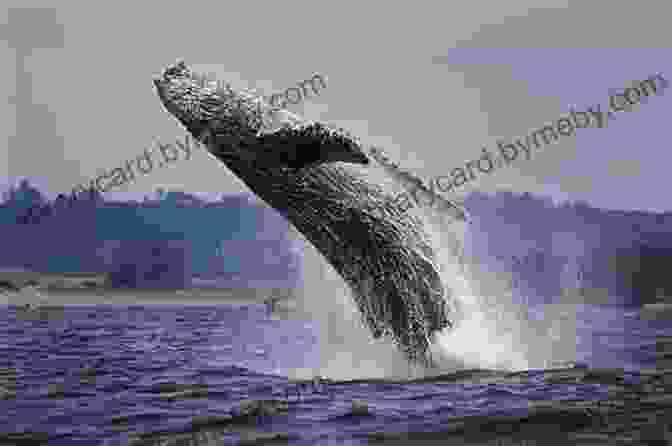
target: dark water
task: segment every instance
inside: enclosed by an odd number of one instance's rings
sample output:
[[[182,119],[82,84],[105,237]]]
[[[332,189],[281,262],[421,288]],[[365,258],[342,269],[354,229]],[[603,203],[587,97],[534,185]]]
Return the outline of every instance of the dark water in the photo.
[[[556,399],[597,399],[605,397],[606,389],[598,384],[548,384],[542,379],[543,371],[533,372],[526,381],[511,385],[439,382],[334,382],[302,390],[297,398],[295,385],[282,375],[286,369],[315,367],[319,358],[314,329],[307,323],[268,318],[262,306],[144,306],[66,306],[60,316],[31,320],[17,314],[17,306],[4,306],[0,315],[0,362],[3,369],[15,370],[15,398],[0,399],[0,438],[19,438],[20,432],[37,441],[28,444],[15,440],[9,444],[90,445],[126,445],[141,432],[185,432],[197,417],[231,414],[244,399],[288,399],[294,410],[274,417],[271,425],[261,425],[256,429],[289,433],[290,440],[280,444],[367,444],[360,436],[372,432],[437,431],[449,418],[470,415],[492,415],[525,410],[529,401]],[[578,314],[584,334],[578,332],[582,360],[596,367],[624,367],[628,378],[637,379],[637,367],[655,367],[656,336],[672,335],[671,322],[641,319],[638,310],[587,307]],[[352,400],[367,400],[371,416],[349,417]],[[222,434],[217,444],[238,444],[239,433]],[[175,396],[184,384],[201,390]]]

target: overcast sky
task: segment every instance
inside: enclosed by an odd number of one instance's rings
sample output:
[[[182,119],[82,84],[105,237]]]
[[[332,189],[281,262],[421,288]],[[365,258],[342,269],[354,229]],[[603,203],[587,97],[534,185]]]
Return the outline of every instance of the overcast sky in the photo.
[[[51,20],[46,16],[0,26],[0,59],[4,67],[0,93],[8,99],[0,102],[0,178],[31,176],[53,193],[67,192],[76,184],[118,166],[160,141],[167,144],[185,137],[185,130],[163,109],[150,80],[167,65],[182,57],[192,67],[215,73],[236,87],[254,88],[266,95],[280,92],[317,73],[327,78],[327,88],[302,104],[289,106],[290,111],[347,128],[368,143],[382,145],[393,158],[427,178],[445,174],[480,155],[482,146],[494,151],[497,139],[512,140],[565,115],[571,106],[579,110],[598,103],[605,110],[610,92],[659,72],[672,81],[672,59],[665,45],[672,41],[668,18],[672,9],[668,1],[621,2],[617,1],[522,0],[502,2],[466,0],[443,2],[338,1],[236,2],[218,0],[193,2],[60,2]],[[533,159],[479,178],[470,185],[487,192],[500,188],[541,193],[560,199],[583,200],[603,208],[672,210],[667,191],[670,160],[665,119],[672,109],[672,90],[611,121],[605,129],[583,129],[536,154]],[[160,187],[212,194],[246,191],[245,186],[205,152],[199,151],[191,158],[154,171],[124,187],[127,192],[143,195]],[[16,94],[17,47],[36,47],[22,62],[32,85],[32,101],[18,126],[11,96]],[[51,2],[9,2],[9,7],[51,7]],[[0,11],[0,22],[7,22],[8,8]],[[59,23],[65,39],[59,43]]]

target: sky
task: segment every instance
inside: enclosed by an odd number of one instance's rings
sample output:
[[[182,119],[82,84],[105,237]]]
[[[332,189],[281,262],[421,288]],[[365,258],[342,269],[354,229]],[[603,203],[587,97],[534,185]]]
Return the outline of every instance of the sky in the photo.
[[[511,141],[567,114],[571,106],[578,110],[597,104],[606,109],[610,93],[659,72],[672,81],[672,58],[666,45],[672,33],[667,21],[672,5],[661,1],[638,2],[551,0],[416,2],[353,1],[231,2],[218,0],[194,2],[58,2],[5,1],[0,12],[0,62],[6,67],[0,85],[0,119],[0,183],[8,184],[26,175],[53,194],[70,191],[75,185],[123,164],[159,142],[168,145],[185,138],[186,131],[162,108],[151,79],[179,57],[195,69],[213,73],[236,88],[252,88],[269,97],[319,73],[326,79],[327,89],[288,109],[311,120],[320,120],[348,129],[365,143],[382,146],[392,159],[429,180],[480,156],[482,146],[494,151],[498,140]],[[532,192],[562,200],[581,200],[602,208],[664,211],[672,208],[665,185],[671,155],[665,155],[666,127],[663,121],[672,108],[672,90],[617,116],[604,128],[581,129],[525,160],[482,176],[447,197],[458,197],[471,190]],[[168,166],[156,168],[106,197],[139,198],[161,187],[214,196],[248,191],[243,183],[202,149]],[[19,18],[10,8],[49,8]]]

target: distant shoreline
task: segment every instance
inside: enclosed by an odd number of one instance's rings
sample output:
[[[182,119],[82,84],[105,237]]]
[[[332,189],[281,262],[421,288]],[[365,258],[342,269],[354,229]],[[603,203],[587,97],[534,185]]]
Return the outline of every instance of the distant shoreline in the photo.
[[[42,289],[38,291],[45,299],[43,306],[48,307],[70,305],[132,305],[147,304],[151,305],[170,304],[177,304],[186,306],[201,305],[240,305],[263,304],[272,294],[279,294],[270,288],[223,288],[219,289],[209,288],[173,289],[125,289],[103,288],[60,288],[58,289]],[[0,301],[0,305],[21,306],[28,302],[19,301],[18,296],[10,293],[4,295],[4,299]],[[286,296],[284,289],[276,288],[274,290],[282,290],[279,295]]]

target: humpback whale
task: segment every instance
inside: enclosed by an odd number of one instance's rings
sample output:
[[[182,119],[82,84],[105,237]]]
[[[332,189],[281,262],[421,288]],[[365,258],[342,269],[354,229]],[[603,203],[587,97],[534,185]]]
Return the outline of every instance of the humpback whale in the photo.
[[[436,334],[454,324],[450,290],[442,281],[430,235],[419,218],[401,207],[393,194],[366,174],[372,162],[360,141],[345,130],[302,118],[266,103],[262,97],[243,90],[234,90],[191,70],[181,59],[152,80],[163,107],[194,137],[201,141],[210,153],[220,161],[262,200],[279,212],[313,245],[349,286],[363,322],[375,339],[383,337],[391,339],[408,361],[429,366],[433,364],[429,348]],[[271,116],[274,126],[264,125],[266,116]],[[455,212],[456,218],[465,218],[460,212]]]

